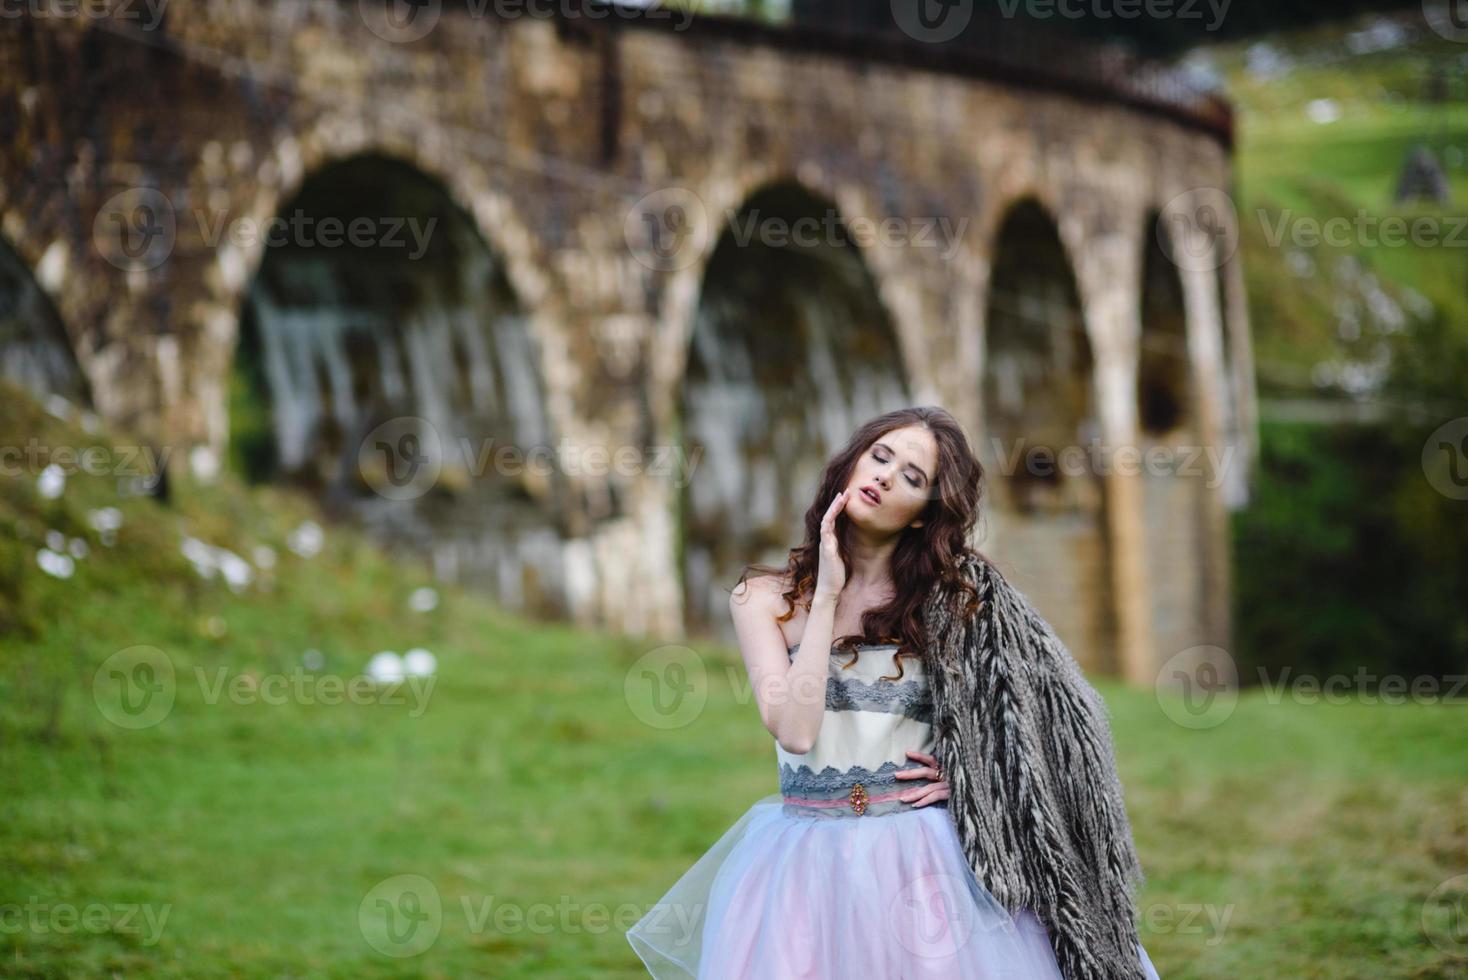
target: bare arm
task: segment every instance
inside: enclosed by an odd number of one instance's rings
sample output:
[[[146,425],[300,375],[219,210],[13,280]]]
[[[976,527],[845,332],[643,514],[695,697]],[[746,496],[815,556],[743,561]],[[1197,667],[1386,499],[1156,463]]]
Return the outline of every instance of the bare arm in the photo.
[[[834,499],[823,520],[821,566],[799,650],[791,660],[776,618],[781,595],[772,578],[748,580],[730,594],[730,611],[763,724],[785,750],[794,754],[807,753],[818,735],[824,715],[829,652],[833,639],[836,600],[845,582],[845,573],[835,545],[834,522],[848,499],[845,492]]]
[[[813,601],[801,645],[792,661],[771,605],[781,597],[766,579],[754,579],[736,588],[730,599],[731,614],[763,725],[786,751],[796,754],[807,752],[818,734],[825,706],[826,674],[834,620],[834,601]]]

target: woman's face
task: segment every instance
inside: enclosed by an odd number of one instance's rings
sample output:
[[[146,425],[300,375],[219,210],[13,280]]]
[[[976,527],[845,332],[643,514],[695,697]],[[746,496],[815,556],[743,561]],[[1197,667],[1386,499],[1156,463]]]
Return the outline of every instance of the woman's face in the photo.
[[[916,425],[892,430],[877,439],[857,461],[847,487],[852,492],[843,512],[858,526],[877,533],[895,534],[915,521],[935,492],[937,450],[936,441],[930,430]]]

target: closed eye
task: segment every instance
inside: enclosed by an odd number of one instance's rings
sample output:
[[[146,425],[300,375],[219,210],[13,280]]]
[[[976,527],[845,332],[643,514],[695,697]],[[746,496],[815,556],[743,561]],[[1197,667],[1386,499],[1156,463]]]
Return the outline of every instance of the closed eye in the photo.
[[[878,462],[885,463],[889,461],[879,450],[874,450],[873,456]],[[915,488],[920,488],[920,482],[911,476],[911,474],[907,474],[906,478],[910,485]]]

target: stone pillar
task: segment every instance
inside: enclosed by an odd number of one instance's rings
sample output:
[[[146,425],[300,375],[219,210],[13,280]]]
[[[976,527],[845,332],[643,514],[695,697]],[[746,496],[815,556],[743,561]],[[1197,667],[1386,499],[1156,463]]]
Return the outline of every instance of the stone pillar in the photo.
[[[1094,354],[1095,387],[1100,425],[1108,555],[1111,583],[1117,672],[1128,684],[1151,685],[1155,678],[1150,602],[1151,593],[1146,558],[1142,487],[1135,455],[1138,427],[1136,394],[1140,329],[1141,245],[1134,235],[1090,230],[1077,254],[1077,283]]]
[[[1230,381],[1233,398],[1235,424],[1243,458],[1236,460],[1234,465],[1242,467],[1242,482],[1246,489],[1253,483],[1252,475],[1257,471],[1259,452],[1258,407],[1250,322],[1242,254],[1236,247],[1225,259],[1220,271],[1224,295],[1224,321],[1231,371]],[[1239,505],[1246,503],[1246,499],[1237,501]]]
[[[1199,422],[1197,431],[1203,452],[1198,458],[1201,474],[1180,476],[1184,479],[1202,479],[1208,482],[1202,497],[1204,584],[1204,631],[1209,641],[1228,648],[1230,636],[1230,533],[1228,513],[1221,488],[1224,475],[1208,461],[1217,459],[1222,466],[1240,466],[1242,461],[1222,455],[1233,445],[1226,423],[1230,387],[1224,375],[1222,349],[1224,333],[1222,309],[1219,302],[1217,246],[1196,223],[1179,224],[1180,242],[1175,258],[1180,265],[1191,371],[1195,382],[1195,406]],[[1160,651],[1164,659],[1179,651]]]

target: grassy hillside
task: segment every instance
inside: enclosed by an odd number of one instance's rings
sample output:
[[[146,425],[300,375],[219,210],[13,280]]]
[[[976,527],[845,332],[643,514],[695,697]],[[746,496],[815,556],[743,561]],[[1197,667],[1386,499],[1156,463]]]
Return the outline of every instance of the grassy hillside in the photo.
[[[679,728],[656,728],[643,700],[640,656],[660,644],[523,621],[382,554],[345,529],[327,526],[314,556],[301,525],[318,518],[307,500],[233,484],[174,486],[174,507],[119,493],[113,476],[72,475],[58,492],[36,469],[0,479],[0,583],[5,621],[0,674],[0,976],[634,977],[644,975],[622,933],[755,799],[776,790],[773,747],[748,696],[737,651],[702,647],[688,652],[706,672],[707,703]],[[1450,706],[1272,703],[1266,691],[1248,694],[1224,723],[1202,731],[1176,725],[1150,693],[1098,683],[1112,707],[1124,781],[1149,883],[1142,897],[1144,940],[1164,977],[1436,977],[1459,968],[1422,933],[1424,900],[1468,861],[1467,729]],[[385,687],[354,704],[294,695],[270,704],[277,678],[357,678],[374,651],[426,647],[439,662],[431,688]],[[437,939],[418,955],[387,955],[373,947],[375,902],[402,874],[427,878],[442,901]],[[143,727],[129,727],[103,666],[117,651],[155,647],[175,672],[172,709]],[[55,418],[12,389],[0,397],[0,445],[111,446],[127,441]],[[180,551],[185,534],[240,555],[254,567],[253,580],[203,577]],[[43,572],[36,558],[50,531],[87,545],[66,579]],[[105,538],[88,515],[117,506],[122,523]],[[415,612],[410,597],[426,585],[437,589],[437,608]]]
[[[1468,50],[1428,30],[1419,10],[1392,19],[1369,17],[1202,51],[1193,59],[1223,77],[1238,109],[1237,188],[1261,393],[1267,395],[1316,390],[1314,371],[1323,362],[1387,366],[1395,371],[1395,387],[1422,402],[1462,397],[1448,383],[1402,370],[1400,347],[1418,343],[1413,331],[1435,316],[1452,328],[1448,337],[1432,334],[1432,344],[1468,351],[1468,172]],[[1393,201],[1394,191],[1409,150],[1418,143],[1430,146],[1444,165],[1453,194],[1450,205]],[[1282,226],[1291,235],[1309,220],[1323,222],[1334,217],[1353,222],[1345,243],[1299,247],[1271,242],[1270,233]],[[1429,221],[1435,244],[1380,244],[1380,220]],[[1360,215],[1365,233],[1353,230]],[[1393,353],[1379,353],[1378,341]]]

